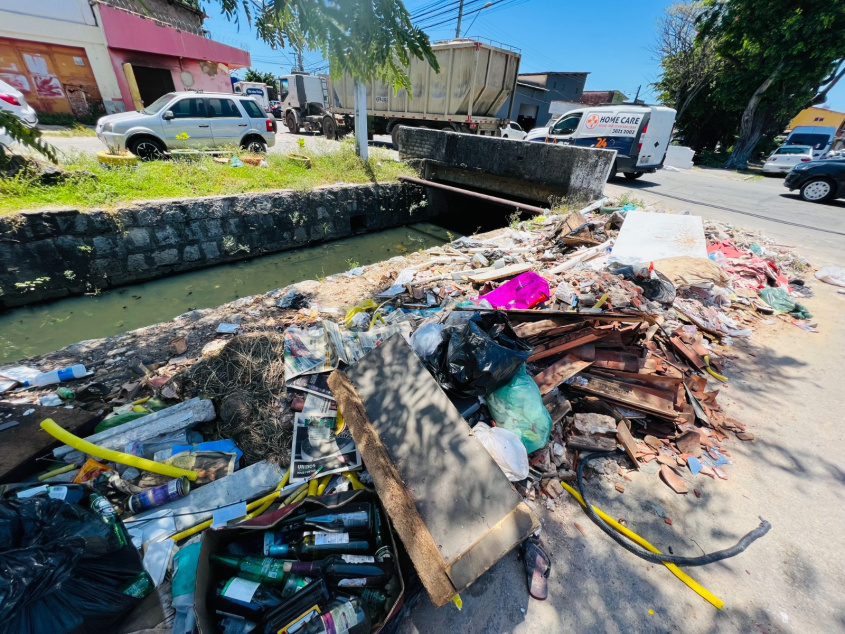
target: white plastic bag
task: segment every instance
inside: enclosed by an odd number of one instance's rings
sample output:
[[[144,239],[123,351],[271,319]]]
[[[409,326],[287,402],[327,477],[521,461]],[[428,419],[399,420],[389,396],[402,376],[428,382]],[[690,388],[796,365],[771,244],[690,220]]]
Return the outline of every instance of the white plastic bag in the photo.
[[[483,423],[478,423],[472,429],[475,436],[497,463],[510,481],[519,481],[528,477],[529,471],[529,463],[526,449],[518,435],[502,427],[491,427]]]
[[[845,287],[845,268],[841,267],[824,267],[815,273],[815,277],[821,281],[835,286]]]

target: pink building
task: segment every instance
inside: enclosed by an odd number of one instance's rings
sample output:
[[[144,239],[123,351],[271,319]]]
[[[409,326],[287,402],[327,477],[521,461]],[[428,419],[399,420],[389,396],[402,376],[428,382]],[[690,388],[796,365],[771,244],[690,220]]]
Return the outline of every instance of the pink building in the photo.
[[[95,4],[124,105],[126,110],[140,109],[167,92],[189,90],[232,92],[229,70],[250,66],[250,56],[248,52],[206,38],[202,29],[203,12],[190,0],[145,0],[144,5],[149,8],[146,15],[131,10],[130,0],[104,0]],[[155,10],[159,5],[163,5],[160,12]]]

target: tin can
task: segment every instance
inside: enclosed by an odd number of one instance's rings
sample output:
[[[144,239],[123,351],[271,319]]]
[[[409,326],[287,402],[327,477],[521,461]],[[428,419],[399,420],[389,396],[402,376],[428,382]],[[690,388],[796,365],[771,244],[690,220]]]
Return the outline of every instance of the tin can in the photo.
[[[128,503],[129,510],[133,513],[137,513],[141,511],[159,506],[166,503],[186,496],[190,491],[190,482],[187,477],[183,476],[162,485],[148,489],[142,492],[134,494],[129,498]]]

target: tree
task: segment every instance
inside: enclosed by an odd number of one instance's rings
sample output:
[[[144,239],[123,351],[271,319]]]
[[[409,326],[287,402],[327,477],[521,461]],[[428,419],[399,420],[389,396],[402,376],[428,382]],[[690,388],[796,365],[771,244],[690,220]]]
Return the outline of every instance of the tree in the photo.
[[[725,63],[718,80],[732,87],[734,96],[723,96],[729,108],[740,103],[741,113],[738,124],[738,133],[726,168],[744,169],[760,139],[774,127],[783,125],[800,110],[813,102],[817,96],[823,99],[826,92],[843,74],[838,69],[845,60],[845,0],[708,0],[706,8],[698,21],[699,33],[696,39],[697,47],[711,41],[717,54]]]
[[[245,72],[244,81],[263,83],[270,86],[274,85],[276,81],[274,74],[269,72],[263,73],[249,67]]]
[[[17,142],[26,147],[33,149],[46,157],[54,163],[57,161],[57,153],[55,147],[43,141],[39,130],[24,125],[18,117],[9,111],[0,110],[0,130],[5,130],[5,132],[12,140]],[[6,147],[0,143],[0,164],[5,163],[9,158],[10,153]]]
[[[697,22],[705,8],[704,2],[697,1],[686,3],[676,3],[667,8],[666,13],[657,23],[657,44],[654,51],[660,59],[661,79],[652,85],[658,92],[661,102],[674,108],[677,112],[676,118],[680,120],[688,106],[694,101],[701,91],[710,86],[721,69],[722,62],[716,54],[714,42],[711,38],[697,43]]]
[[[248,21],[254,26],[260,38],[275,47],[284,47],[286,42],[320,51],[329,62],[331,75],[336,78],[347,72],[360,81],[367,82],[377,78],[397,88],[411,89],[411,85],[407,70],[412,56],[427,61],[437,71],[439,67],[430,46],[429,38],[422,30],[414,26],[402,0],[214,0],[221,8],[225,16],[237,23],[240,9],[244,11]]]

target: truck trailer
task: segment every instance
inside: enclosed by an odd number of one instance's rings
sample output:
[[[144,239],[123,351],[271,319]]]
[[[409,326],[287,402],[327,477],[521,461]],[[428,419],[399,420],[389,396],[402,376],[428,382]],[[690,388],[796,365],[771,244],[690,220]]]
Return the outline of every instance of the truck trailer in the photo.
[[[514,94],[520,58],[519,52],[512,48],[471,39],[461,38],[432,44],[432,49],[440,67],[439,74],[424,60],[412,58],[409,71],[412,87],[412,96],[404,88],[395,93],[392,86],[377,80],[367,84],[367,113],[372,134],[391,134],[395,146],[399,126],[406,126],[445,129],[466,133],[499,136],[510,117],[500,118],[495,115]],[[354,129],[354,79],[347,74],[335,82],[328,76],[314,76],[300,73],[280,77],[282,111],[286,126],[294,134],[302,129],[322,133],[329,138],[339,138]]]

